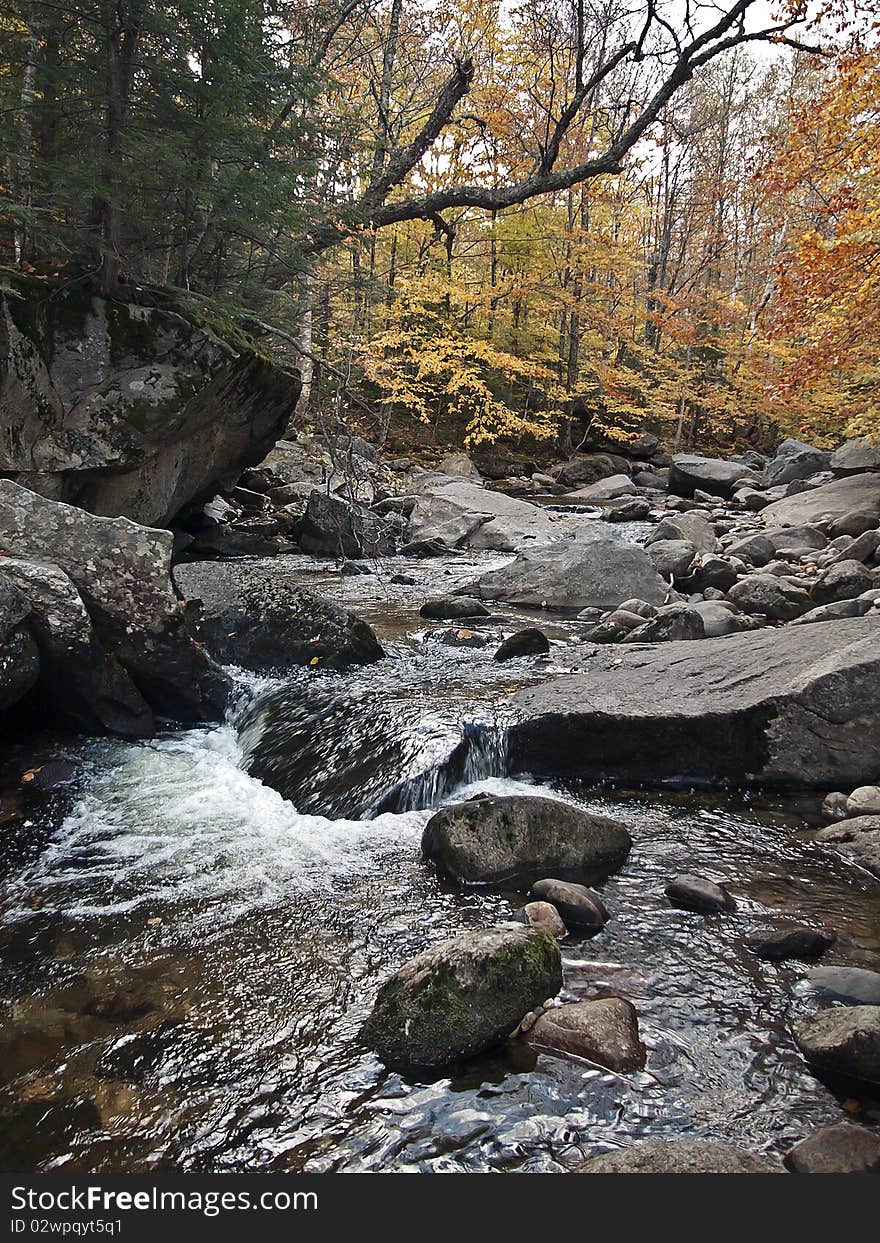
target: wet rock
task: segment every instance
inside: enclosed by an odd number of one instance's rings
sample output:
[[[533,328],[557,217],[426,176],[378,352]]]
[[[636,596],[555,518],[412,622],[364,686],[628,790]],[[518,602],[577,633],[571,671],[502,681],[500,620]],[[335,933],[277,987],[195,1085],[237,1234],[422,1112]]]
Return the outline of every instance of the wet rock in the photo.
[[[562,982],[561,957],[555,940],[541,929],[510,923],[467,932],[434,946],[403,965],[380,989],[372,1013],[362,1028],[361,1037],[386,1065],[406,1070],[440,1067],[485,1051],[500,1043],[517,1027],[525,1015],[558,992]]]
[[[761,511],[760,518],[769,526],[784,526],[793,527],[803,525],[830,524],[846,515],[855,511],[876,513],[880,517],[880,473],[866,473],[845,477],[819,487],[776,501]]]
[[[810,610],[812,601],[808,593],[775,576],[764,574],[749,574],[738,581],[728,592],[728,598],[745,614],[766,616],[772,620],[790,621]]]
[[[170,581],[170,563],[173,538],[170,532],[141,527],[125,518],[103,518],[32,493],[8,480],[0,480],[0,552],[19,560],[48,562],[60,569],[75,586],[89,614],[103,650],[123,668],[154,713],[182,721],[217,719],[225,709],[228,681],[191,638]]]
[[[514,796],[493,796],[440,809],[427,824],[422,839],[422,852],[442,873],[460,883],[498,883],[515,879],[526,884],[552,871],[564,876],[586,877],[594,881],[603,879],[622,865],[631,850],[632,840],[624,827],[611,819],[591,814],[554,799]]]
[[[645,620],[643,616],[620,608],[610,613],[593,627],[588,633],[588,640],[593,643],[617,643],[622,641],[633,631],[642,627]]]
[[[646,783],[716,783],[780,785],[795,788],[822,788],[843,781],[856,785],[876,776],[875,756],[880,745],[880,621],[864,617],[817,627],[769,629],[701,641],[593,649],[586,672],[560,675],[517,693],[512,699],[520,717],[508,730],[511,771],[527,771],[537,776],[572,776]]]
[[[746,464],[688,454],[673,454],[669,483],[670,491],[685,497],[691,497],[696,489],[718,496],[729,498],[733,495],[734,485],[742,479],[757,483],[758,477]]]
[[[305,513],[295,529],[296,538],[302,551],[315,555],[353,559],[391,555],[395,552],[395,541],[387,520],[372,512],[316,489],[310,495]]]
[[[702,616],[697,610],[685,605],[669,605],[660,610],[657,615],[627,634],[622,641],[636,643],[651,643],[701,639],[705,637],[705,630]]]
[[[511,635],[503,641],[495,653],[494,660],[501,662],[514,658],[529,655],[542,655],[550,652],[550,643],[546,636],[539,628],[526,628]]]
[[[784,961],[790,959],[809,959],[819,957],[836,942],[836,936],[832,933],[807,927],[789,926],[780,929],[768,935],[752,937],[748,942],[750,948],[757,957],[772,961]]]
[[[299,379],[249,350],[223,341],[216,325],[208,332],[178,311],[140,301],[133,285],[120,286],[123,293],[112,301],[98,296],[83,281],[20,280],[19,297],[0,298],[0,405],[4,420],[0,436],[0,474],[18,473],[27,487],[101,515],[125,515],[141,523],[163,525],[221,476],[233,475],[258,461],[282,433],[300,393]],[[33,555],[53,560],[44,549]]]
[[[830,460],[831,469],[837,474],[843,475],[865,471],[880,471],[880,439],[865,436],[848,440],[833,453]]]
[[[834,1000],[848,1006],[854,1005],[880,1007],[880,973],[860,968],[833,966],[826,966],[812,969],[807,976],[808,983],[812,989]]]
[[[390,582],[397,585],[402,585],[413,586],[417,584],[417,579],[407,574],[400,574],[398,573],[391,576]]]
[[[845,560],[836,563],[824,571],[814,585],[811,592],[813,600],[817,605],[822,605],[853,598],[870,589],[874,584],[873,578],[860,562],[853,560]]]
[[[638,1016],[634,1006],[628,1001],[618,996],[554,1007],[539,1017],[528,1033],[528,1043],[538,1051],[546,1050],[571,1054],[619,1073],[625,1073],[643,1069],[646,1063],[647,1051],[639,1037]]]
[[[786,1172],[776,1161],[768,1157],[751,1153],[724,1142],[693,1139],[677,1139],[669,1141],[659,1140],[646,1141],[624,1149],[591,1158],[578,1168],[577,1173],[592,1174],[777,1174]]]
[[[880,877],[880,815],[865,815],[844,820],[821,830],[816,835],[816,841],[834,846],[838,852],[876,876]]]
[[[550,902],[558,911],[566,926],[593,935],[601,931],[611,916],[598,894],[582,885],[557,879],[543,879],[532,885],[528,895],[533,899]]]
[[[318,663],[323,667],[342,669],[352,664],[365,664],[381,659],[384,653],[372,629],[360,618],[290,581],[273,563],[191,562],[174,567],[174,580],[186,602],[199,602],[200,614],[194,628],[204,644],[218,660],[258,671]]]
[[[823,800],[821,809],[823,814],[827,816],[837,818],[847,816],[847,804],[848,796],[841,792],[830,792]]]
[[[451,597],[439,597],[425,602],[420,609],[420,615],[426,619],[437,620],[461,620],[485,617],[490,615],[489,611],[481,601],[475,598],[466,596],[455,596]]]
[[[846,800],[846,812],[848,816],[854,817],[870,815],[880,816],[880,786],[874,785],[866,785],[855,788]]]
[[[880,1085],[880,1006],[858,1005],[824,1010],[795,1024],[794,1029],[795,1041],[809,1065],[816,1071],[832,1074]]]
[[[716,914],[735,910],[735,902],[725,887],[703,878],[683,873],[669,881],[665,887],[665,893],[673,905],[683,909],[703,914]]]
[[[530,549],[502,568],[489,572],[463,590],[461,594],[474,595],[483,600],[499,600],[529,608],[545,608],[575,612],[588,607],[614,609],[626,598],[636,596],[654,604],[664,603],[668,586],[656,571],[644,549],[605,535],[589,524],[574,537]]]
[[[555,938],[561,938],[567,934],[567,929],[556,908],[550,903],[542,901],[535,901],[528,903],[518,910],[514,916],[515,922],[522,922],[542,929]]]
[[[490,642],[490,636],[464,628],[452,628],[438,632],[434,632],[427,637],[431,638],[436,637],[446,646],[463,649],[478,649],[487,646]]]
[[[784,1164],[791,1173],[802,1174],[839,1174],[880,1173],[880,1137],[864,1127],[844,1123],[817,1130],[792,1148],[784,1157]]]

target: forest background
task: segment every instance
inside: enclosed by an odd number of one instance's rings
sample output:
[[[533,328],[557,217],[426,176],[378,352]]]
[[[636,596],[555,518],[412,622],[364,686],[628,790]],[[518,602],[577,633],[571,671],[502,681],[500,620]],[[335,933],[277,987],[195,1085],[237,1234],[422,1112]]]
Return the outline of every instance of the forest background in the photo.
[[[325,0],[0,0],[0,289],[15,297],[18,277],[90,284],[108,296],[165,298],[223,334],[246,333],[266,352],[301,369],[304,381],[297,426],[354,426],[380,441],[474,445],[497,440],[550,445],[573,410],[600,436],[626,442],[649,429],[670,448],[759,445],[783,430],[824,445],[880,428],[880,58],[876,4],[818,7],[795,0],[737,0],[737,4],[611,0]]]

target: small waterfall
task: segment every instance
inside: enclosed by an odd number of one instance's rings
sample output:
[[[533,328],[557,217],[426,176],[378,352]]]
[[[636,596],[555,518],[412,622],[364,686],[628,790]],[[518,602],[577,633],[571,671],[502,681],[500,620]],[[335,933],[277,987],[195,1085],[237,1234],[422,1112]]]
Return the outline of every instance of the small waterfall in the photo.
[[[508,730],[506,725],[465,722],[463,737],[448,758],[415,777],[400,782],[379,800],[372,810],[374,814],[412,811],[439,806],[458,788],[489,777],[502,777],[508,775]]]

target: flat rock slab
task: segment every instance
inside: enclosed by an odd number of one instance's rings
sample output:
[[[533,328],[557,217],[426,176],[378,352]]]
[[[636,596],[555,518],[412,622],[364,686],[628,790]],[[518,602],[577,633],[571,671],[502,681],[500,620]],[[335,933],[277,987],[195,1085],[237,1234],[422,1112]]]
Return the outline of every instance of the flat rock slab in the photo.
[[[576,612],[586,608],[615,609],[625,600],[635,598],[656,605],[665,603],[669,589],[644,549],[606,534],[605,524],[587,523],[575,536],[526,550],[509,564],[485,574],[475,582],[461,589],[460,593],[488,601],[500,601],[528,608]]]
[[[544,543],[558,535],[558,528],[547,512],[535,505],[499,492],[489,490],[470,480],[441,477],[429,478],[421,488],[419,497],[410,517],[410,539],[414,541],[439,537],[451,546],[515,553],[528,544]]]
[[[522,719],[510,729],[510,771],[637,783],[649,786],[680,784],[814,788],[862,785],[876,776],[876,756],[880,747],[880,620],[866,617],[842,620],[815,627],[766,629],[713,639],[611,649],[587,645],[582,650],[586,671],[563,675],[513,696]]]
[[[880,513],[880,473],[873,472],[849,476],[772,503],[760,512],[761,520],[769,526],[792,526],[808,525],[825,520],[834,520],[854,511]]]

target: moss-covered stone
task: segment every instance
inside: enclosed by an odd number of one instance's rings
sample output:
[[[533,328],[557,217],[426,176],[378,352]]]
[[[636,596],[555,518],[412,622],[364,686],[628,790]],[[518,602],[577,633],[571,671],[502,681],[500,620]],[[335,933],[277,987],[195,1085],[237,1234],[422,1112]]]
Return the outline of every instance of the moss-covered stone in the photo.
[[[373,1011],[362,1030],[362,1037],[388,1066],[413,1070],[444,1066],[490,1049],[510,1035],[527,1013],[558,992],[562,982],[561,955],[555,940],[542,930],[515,924],[500,924],[485,929],[470,931],[432,947],[404,965],[380,988]]]

